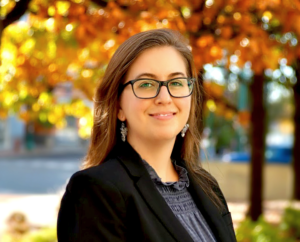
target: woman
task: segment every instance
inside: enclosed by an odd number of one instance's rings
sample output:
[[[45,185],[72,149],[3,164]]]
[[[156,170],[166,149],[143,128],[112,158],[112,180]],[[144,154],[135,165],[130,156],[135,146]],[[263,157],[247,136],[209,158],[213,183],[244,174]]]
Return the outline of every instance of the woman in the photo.
[[[85,169],[74,174],[68,184],[62,200],[58,220],[58,241],[113,241],[152,241],[159,242],[182,241],[235,241],[235,237],[231,217],[225,200],[216,181],[200,165],[198,160],[200,137],[197,125],[199,111],[200,88],[191,53],[181,36],[176,32],[164,28],[140,33],[130,38],[119,47],[110,61],[103,79],[96,91],[95,98],[94,123],[90,146],[84,166]]]

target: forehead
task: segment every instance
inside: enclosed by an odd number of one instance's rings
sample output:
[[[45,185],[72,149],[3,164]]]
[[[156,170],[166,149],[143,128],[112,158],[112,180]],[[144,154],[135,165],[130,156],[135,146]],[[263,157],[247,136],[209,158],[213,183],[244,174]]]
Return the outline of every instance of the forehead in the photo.
[[[129,79],[134,79],[144,73],[149,73],[158,78],[165,78],[172,73],[180,72],[185,74],[187,74],[186,61],[180,52],[174,48],[170,46],[161,46],[159,47],[154,47],[146,50],[141,53],[132,64],[129,69],[126,76],[126,81],[131,80]]]

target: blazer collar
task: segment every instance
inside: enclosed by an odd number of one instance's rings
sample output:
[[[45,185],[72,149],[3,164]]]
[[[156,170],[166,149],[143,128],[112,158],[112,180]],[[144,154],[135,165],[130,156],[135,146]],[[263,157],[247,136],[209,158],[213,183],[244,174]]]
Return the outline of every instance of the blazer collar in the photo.
[[[145,167],[139,154],[132,148],[128,142],[121,144],[117,144],[113,152],[121,162],[127,170],[132,177],[135,182],[137,188],[147,204],[163,225],[169,232],[173,237],[175,241],[179,241],[192,242],[193,240],[175,216],[155,186],[155,185],[151,179],[149,174]]]
[[[188,189],[190,193],[195,201],[199,209],[209,225],[215,236],[217,241],[228,242],[232,242],[237,240],[235,236],[231,217],[226,203],[223,195],[219,187],[216,187],[215,189],[221,200],[224,200],[224,208],[218,208],[211,200],[204,191],[197,183],[193,176],[189,175],[190,185]],[[186,168],[184,161],[180,160],[178,164]]]
[[[132,177],[136,184],[137,188],[144,199],[157,217],[174,238],[175,240],[179,241],[192,242],[192,239],[184,228],[180,223],[156,188],[150,177],[150,176],[144,165],[140,156],[131,146],[128,142],[123,143],[119,142],[116,146],[112,153],[116,155]],[[232,231],[229,227],[224,218],[229,213],[227,209],[220,211],[213,203],[197,183],[193,177],[189,175],[190,185],[188,189],[200,210],[213,232],[217,240],[223,242],[229,242],[236,241],[234,233]],[[185,166],[183,161],[179,161],[179,165]]]
[[[222,209],[222,210],[215,205],[196,182],[193,177],[189,176],[190,180],[190,187],[188,188],[199,209],[205,218],[215,236],[217,241],[227,242],[231,242],[236,241],[232,224],[229,211],[228,211],[227,207]]]

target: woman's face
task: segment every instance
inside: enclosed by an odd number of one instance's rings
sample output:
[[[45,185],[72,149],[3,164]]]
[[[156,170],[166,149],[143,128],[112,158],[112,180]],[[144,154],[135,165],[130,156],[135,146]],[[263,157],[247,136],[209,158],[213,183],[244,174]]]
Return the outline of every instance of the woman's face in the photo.
[[[183,98],[175,98],[171,97],[167,90],[166,86],[162,86],[159,93],[155,98],[149,99],[139,99],[133,93],[131,85],[127,85],[123,91],[120,98],[120,108],[118,112],[118,118],[122,121],[126,121],[126,125],[128,129],[127,139],[130,141],[144,142],[145,141],[155,141],[170,140],[174,141],[178,133],[182,130],[188,119],[191,105],[191,96]],[[153,47],[143,52],[132,64],[128,71],[125,79],[125,83],[131,80],[143,78],[150,78],[160,81],[164,81],[178,77],[187,77],[185,61],[179,52],[172,47],[167,46],[161,47]]]

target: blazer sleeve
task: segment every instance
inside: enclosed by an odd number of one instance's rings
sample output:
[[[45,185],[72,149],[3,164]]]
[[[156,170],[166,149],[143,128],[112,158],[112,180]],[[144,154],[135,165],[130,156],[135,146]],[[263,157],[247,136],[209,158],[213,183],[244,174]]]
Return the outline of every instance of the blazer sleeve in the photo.
[[[75,173],[70,180],[62,199],[59,211],[57,225],[57,230],[58,242],[110,241],[118,242],[119,241],[126,241],[125,234],[125,227],[124,223],[125,217],[125,203],[117,187],[107,180],[104,181],[100,179],[91,177],[81,171],[82,172]]]

